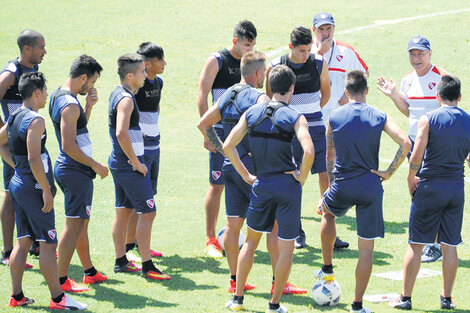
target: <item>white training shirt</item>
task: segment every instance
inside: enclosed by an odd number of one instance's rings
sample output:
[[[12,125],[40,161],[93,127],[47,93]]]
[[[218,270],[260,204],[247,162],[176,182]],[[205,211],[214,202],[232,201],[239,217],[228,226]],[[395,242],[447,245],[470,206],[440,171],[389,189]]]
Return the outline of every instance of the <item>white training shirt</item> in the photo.
[[[442,76],[446,72],[442,69],[440,69],[436,66],[432,65],[430,70],[424,75],[419,77],[414,69],[404,76],[401,82],[400,88],[400,92],[407,103],[409,107],[409,128],[408,135],[414,142],[417,134],[418,122],[421,116],[435,109],[440,107],[440,105],[436,98],[437,92],[437,85],[440,81]]]
[[[345,87],[345,80],[348,71],[359,70],[365,72],[369,69],[366,64],[354,49],[352,46],[337,40],[333,40],[332,46],[327,53],[323,55],[324,62],[327,62],[329,70],[329,75],[331,91],[329,100],[326,105],[322,109],[323,120],[326,124],[331,111],[339,107],[338,101],[343,96]],[[317,46],[316,41],[313,45]]]

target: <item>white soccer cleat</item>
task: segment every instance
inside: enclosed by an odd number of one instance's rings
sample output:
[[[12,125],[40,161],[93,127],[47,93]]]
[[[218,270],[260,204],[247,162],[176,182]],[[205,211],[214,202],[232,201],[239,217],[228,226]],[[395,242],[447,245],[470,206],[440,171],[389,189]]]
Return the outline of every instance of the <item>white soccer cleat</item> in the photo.
[[[51,302],[49,308],[53,310],[86,310],[88,306],[86,304],[78,302],[71,298],[69,295],[65,294],[62,299],[59,303],[55,303],[51,298]]]

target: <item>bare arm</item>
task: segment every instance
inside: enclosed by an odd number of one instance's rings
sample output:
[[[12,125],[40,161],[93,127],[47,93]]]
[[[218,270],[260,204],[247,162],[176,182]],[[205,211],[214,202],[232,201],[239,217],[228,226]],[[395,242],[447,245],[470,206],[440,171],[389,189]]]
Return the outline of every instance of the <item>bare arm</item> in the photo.
[[[91,115],[91,112],[93,107],[96,103],[98,100],[98,94],[96,88],[91,88],[88,92],[86,97],[85,114],[88,122]]]
[[[62,150],[74,160],[91,168],[102,178],[105,178],[108,174],[108,167],[97,162],[90,157],[85,154],[76,143],[76,127],[80,112],[79,108],[77,103],[77,105],[69,105],[62,110],[60,126],[61,130],[61,134]]]
[[[266,93],[269,98],[272,98],[273,94],[270,87],[269,80],[269,76],[270,72],[272,69],[273,68],[271,64],[269,64],[266,71]]]
[[[321,108],[323,108],[329,100],[331,92],[330,87],[329,71],[327,62],[324,61],[323,64],[322,72],[320,76],[320,87],[321,97],[320,104]]]
[[[147,172],[146,166],[140,162],[134,152],[128,131],[129,131],[130,119],[132,112],[134,108],[134,105],[131,99],[125,96],[117,105],[116,130],[116,136],[120,146],[128,158],[130,163],[134,168],[145,176]]]
[[[234,127],[225,141],[222,148],[239,174],[248,184],[252,185],[255,180],[256,180],[256,176],[249,173],[249,172],[241,161],[236,147],[242,140],[246,134],[248,130],[248,126],[246,121],[246,117],[245,113],[244,113],[235,127]]]
[[[312,166],[314,159],[314,155],[315,155],[313,143],[310,134],[309,134],[307,121],[302,114],[294,125],[294,129],[298,140],[303,150],[303,155],[301,163],[299,172],[290,172],[295,178],[303,186],[308,176],[308,174]]]
[[[8,139],[7,132],[6,127],[7,129],[7,124],[6,124],[0,128],[0,154],[4,161],[8,163],[12,168],[14,168],[14,164],[11,155],[8,144]]]
[[[383,77],[379,77],[378,79],[377,86],[379,90],[387,96],[391,98],[394,103],[401,113],[408,117],[409,115],[409,106],[401,94],[397,91],[395,82],[391,78],[389,82]]]
[[[203,135],[205,141],[212,143],[214,148],[220,153],[224,155],[222,147],[223,144],[216,132],[212,126],[216,123],[221,120],[220,112],[217,104],[209,109],[202,117],[199,122],[197,126]]]
[[[336,157],[336,153],[333,139],[332,135],[333,135],[331,126],[330,125],[329,121],[328,121],[326,133],[326,138],[327,150],[326,154],[327,170],[329,181],[330,186],[335,177],[333,174],[334,166],[335,168]]]
[[[45,128],[45,124],[44,119],[40,118],[35,118],[31,123],[27,131],[27,135],[26,142],[28,153],[28,160],[34,177],[42,189],[44,205],[41,212],[47,213],[51,211],[53,207],[53,197],[49,183],[45,172],[43,163],[41,157],[41,138],[44,132]]]
[[[389,116],[388,116],[384,126],[384,130],[399,146],[399,147],[393,160],[387,169],[388,170],[382,171],[370,169],[372,170],[370,171],[379,176],[384,180],[389,179],[399,167],[406,157],[411,148],[411,141],[407,136]]]
[[[207,60],[205,64],[201,74],[197,97],[197,103],[199,111],[200,117],[202,117],[208,109],[208,95],[211,89],[216,76],[219,70],[218,61],[214,56],[210,56]]]
[[[16,78],[14,74],[8,71],[6,71],[0,74],[0,100],[2,100],[8,88],[15,84],[14,83]],[[3,120],[0,117],[0,126],[1,128],[4,124]]]
[[[420,119],[418,123],[418,129],[415,143],[414,148],[409,161],[409,172],[407,177],[409,190],[410,194],[412,198],[419,182],[419,177],[415,177],[421,165],[423,156],[428,142],[429,134],[429,121],[427,115],[423,115]]]

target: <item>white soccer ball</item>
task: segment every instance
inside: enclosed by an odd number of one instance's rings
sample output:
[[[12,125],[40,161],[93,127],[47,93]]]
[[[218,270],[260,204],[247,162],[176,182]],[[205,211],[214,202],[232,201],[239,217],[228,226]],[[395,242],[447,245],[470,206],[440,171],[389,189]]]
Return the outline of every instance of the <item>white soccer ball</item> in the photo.
[[[341,288],[337,281],[326,281],[320,278],[315,284],[312,289],[312,297],[316,304],[320,306],[329,306],[331,307],[337,305],[340,299],[341,295]]]
[[[218,232],[217,236],[217,240],[222,250],[224,250],[224,245],[223,241],[225,232],[225,227],[224,227]],[[242,232],[243,231],[240,231],[239,238],[239,248],[241,249],[242,245],[243,247],[244,240],[244,236]]]

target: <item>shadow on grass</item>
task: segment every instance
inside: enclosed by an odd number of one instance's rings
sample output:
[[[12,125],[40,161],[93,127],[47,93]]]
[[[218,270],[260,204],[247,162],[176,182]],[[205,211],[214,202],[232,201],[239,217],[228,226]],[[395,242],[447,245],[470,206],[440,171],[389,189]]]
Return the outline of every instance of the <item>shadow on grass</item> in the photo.
[[[332,307],[325,307],[317,306],[309,295],[309,293],[302,295],[283,295],[281,298],[281,304],[291,304],[306,307],[313,310],[314,308],[315,310],[328,311],[334,309],[346,309],[350,306],[344,303],[340,303],[336,306]],[[251,293],[247,293],[245,299],[251,296],[262,298],[266,299],[267,303],[271,298],[271,293],[253,293],[249,292]]]
[[[157,265],[161,264],[168,267],[166,271],[170,275],[174,275],[181,272],[186,272],[193,273],[207,271],[217,274],[227,274],[229,273],[228,269],[220,268],[221,260],[217,260],[207,257],[197,256],[199,257],[183,257],[177,254],[175,255],[167,256],[158,259]]]
[[[390,222],[384,221],[385,232],[395,234],[402,234],[407,233],[408,229],[408,221],[404,222]],[[348,230],[353,231],[357,231],[356,218],[349,216],[345,216],[336,218],[336,224],[343,224],[348,226]],[[317,217],[302,217],[303,220],[312,220],[319,223],[321,222],[321,216]],[[308,227],[307,225],[302,227]]]

